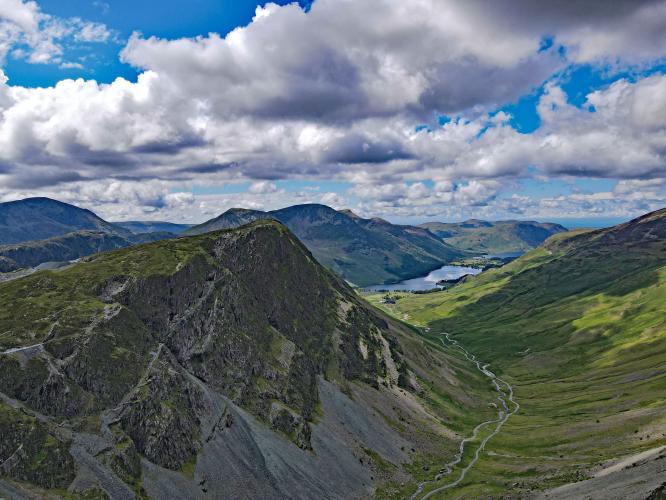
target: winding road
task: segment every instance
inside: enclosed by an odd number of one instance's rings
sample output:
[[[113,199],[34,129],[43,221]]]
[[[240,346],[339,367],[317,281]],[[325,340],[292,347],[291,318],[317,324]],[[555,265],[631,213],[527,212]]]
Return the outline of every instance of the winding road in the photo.
[[[433,479],[419,483],[417,490],[409,499],[413,500],[419,498],[423,500],[427,499],[438,493],[455,487],[463,481],[466,475],[477,462],[486,445],[492,437],[499,433],[502,427],[510,417],[518,411],[520,406],[515,400],[512,386],[505,381],[497,377],[493,372],[488,369],[489,364],[483,364],[478,360],[455,340],[451,338],[449,333],[439,333],[446,338],[447,342],[462,352],[467,359],[476,365],[477,369],[484,375],[490,379],[498,393],[498,399],[501,404],[497,418],[483,422],[476,426],[471,435],[461,441],[458,452],[452,461],[441,467],[444,471],[437,474]],[[453,473],[454,469],[462,460],[466,444],[476,440],[481,429],[495,423],[494,429],[481,442],[476,450],[472,459],[462,470],[459,477],[453,482],[436,488],[421,496],[426,485],[434,483]],[[442,345],[446,347],[445,339],[439,338]]]

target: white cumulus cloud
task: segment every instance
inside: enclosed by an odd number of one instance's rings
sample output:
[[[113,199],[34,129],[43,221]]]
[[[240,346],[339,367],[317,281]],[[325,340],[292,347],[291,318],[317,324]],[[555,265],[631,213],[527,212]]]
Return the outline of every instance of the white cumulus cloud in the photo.
[[[103,24],[84,20],[77,17],[69,18],[59,18],[42,12],[37,2],[28,0],[0,0],[0,60],[4,60],[11,51],[15,57],[25,58],[31,63],[67,63],[63,58],[63,43],[68,37],[78,42],[106,42],[111,36],[111,31]]]
[[[637,80],[621,79],[609,87],[591,92],[581,108],[569,104],[555,73],[574,61],[618,67],[650,64],[666,56],[666,3],[662,1],[614,2],[612,10],[602,1],[577,2],[448,0],[317,0],[307,13],[296,4],[281,6],[269,3],[258,9],[252,22],[229,33],[171,40],[133,35],[120,56],[140,71],[136,83],[120,78],[106,85],[92,80],[64,80],[49,88],[15,87],[0,74],[0,197],[56,192],[74,201],[103,204],[104,211],[130,204],[138,210],[200,209],[199,197],[178,189],[184,185],[250,182],[247,193],[206,199],[206,211],[225,202],[274,207],[277,201],[317,200],[341,206],[355,198],[366,211],[431,214],[453,205],[514,212],[529,205],[519,196],[513,200],[499,195],[517,178],[536,175],[616,178],[636,182],[666,177],[666,76],[659,74]],[[0,0],[0,58],[12,52],[33,62],[56,62],[66,68],[79,63],[64,59],[62,41],[103,42],[113,37],[108,27],[76,18],[58,19],[43,13],[34,1]],[[538,105],[541,127],[525,135],[511,127],[509,115],[493,111],[540,86],[548,82]],[[339,180],[353,183],[350,193],[296,194],[276,188],[279,179]],[[549,200],[552,206],[607,202],[611,199]],[[664,186],[640,189],[653,204]],[[612,200],[628,199],[629,191],[612,191]],[[454,118],[441,127],[437,118],[444,113]]]

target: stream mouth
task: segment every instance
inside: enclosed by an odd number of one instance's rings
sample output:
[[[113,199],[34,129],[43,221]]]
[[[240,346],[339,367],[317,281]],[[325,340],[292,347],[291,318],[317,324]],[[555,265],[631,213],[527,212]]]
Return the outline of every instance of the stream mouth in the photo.
[[[458,452],[452,461],[442,465],[443,472],[438,473],[433,479],[419,483],[416,491],[409,500],[425,500],[433,495],[457,486],[463,481],[467,473],[471,470],[478,460],[486,445],[493,437],[499,433],[506,421],[520,409],[520,405],[514,400],[513,387],[505,381],[496,376],[489,368],[490,364],[483,364],[472,354],[463,347],[446,332],[441,332],[440,341],[445,348],[447,345],[442,337],[452,346],[461,351],[468,360],[473,363],[480,372],[491,380],[498,394],[497,398],[500,403],[497,418],[480,423],[474,429],[471,435],[461,441]],[[491,425],[495,426],[491,433],[482,440],[477,448],[471,461],[462,470],[459,477],[453,482],[436,488],[421,496],[426,485],[437,482],[448,476],[452,475],[456,466],[461,462],[466,448],[466,444],[476,440],[481,429]]]

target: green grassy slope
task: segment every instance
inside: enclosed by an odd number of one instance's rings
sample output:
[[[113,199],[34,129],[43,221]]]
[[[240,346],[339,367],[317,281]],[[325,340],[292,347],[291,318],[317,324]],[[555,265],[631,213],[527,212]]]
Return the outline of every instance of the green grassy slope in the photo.
[[[474,497],[484,494],[523,493],[585,478],[597,465],[607,460],[666,444],[666,232],[666,209],[611,229],[555,236],[540,248],[502,268],[489,271],[449,291],[427,295],[404,295],[391,309],[392,313],[431,328],[432,332],[445,331],[454,334],[459,341],[514,386],[521,409],[489,444],[486,453],[460,486],[446,494]],[[377,304],[379,296],[370,296]]]
[[[529,221],[498,221],[492,222],[476,220],[471,220],[459,223],[442,223],[436,222],[423,224],[419,226],[427,229],[447,243],[462,250],[478,253],[489,254],[515,253],[528,251],[540,245],[549,237],[555,234],[566,231],[564,227],[558,224]]]

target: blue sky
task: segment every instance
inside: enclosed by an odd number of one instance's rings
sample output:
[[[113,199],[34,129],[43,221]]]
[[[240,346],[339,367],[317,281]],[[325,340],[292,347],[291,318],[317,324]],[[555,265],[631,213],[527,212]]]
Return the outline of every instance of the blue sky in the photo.
[[[194,37],[214,32],[224,35],[238,26],[246,25],[251,21],[258,3],[241,0],[161,0],[157,10],[155,0],[112,0],[108,1],[74,0],[43,0],[39,2],[43,12],[61,18],[80,17],[87,20],[105,24],[114,31],[114,39],[104,44],[82,44],[69,50],[68,54],[74,58],[89,57],[83,68],[63,69],[55,65],[41,64],[30,64],[20,59],[9,58],[5,66],[6,72],[13,84],[31,86],[46,86],[53,85],[63,78],[91,78],[100,82],[109,83],[119,76],[136,81],[137,70],[119,60],[119,52],[133,32],[138,31],[147,36],[174,39],[184,37]],[[290,3],[283,0],[277,0],[278,4]]]
[[[7,20],[2,69],[8,80],[0,93],[0,104],[6,111],[0,122],[0,200],[48,194],[95,210],[110,218],[162,218],[195,223],[234,205],[270,209],[294,203],[319,202],[401,222],[463,219],[468,217],[584,221],[625,219],[666,204],[665,117],[666,1],[616,2],[611,8],[595,0],[568,8],[553,2],[471,2],[429,1],[410,5],[401,0],[278,2],[271,4],[241,1],[55,0],[0,0],[0,18]]]

